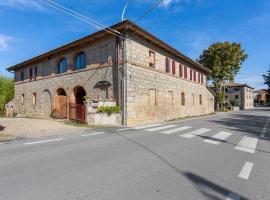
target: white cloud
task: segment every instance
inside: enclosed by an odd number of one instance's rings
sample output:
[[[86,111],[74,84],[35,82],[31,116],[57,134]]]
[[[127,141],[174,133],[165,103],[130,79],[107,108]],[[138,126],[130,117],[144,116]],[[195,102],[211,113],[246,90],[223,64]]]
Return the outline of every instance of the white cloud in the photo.
[[[0,0],[0,6],[5,6],[19,9],[27,7],[30,8],[41,9],[44,7],[36,0]]]
[[[8,49],[10,42],[14,41],[14,38],[13,37],[2,34],[0,34],[0,51],[6,51]]]

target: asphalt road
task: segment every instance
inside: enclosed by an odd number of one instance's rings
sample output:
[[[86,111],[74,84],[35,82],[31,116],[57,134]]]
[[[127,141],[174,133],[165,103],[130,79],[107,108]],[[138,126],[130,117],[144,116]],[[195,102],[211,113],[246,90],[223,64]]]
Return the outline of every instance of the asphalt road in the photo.
[[[199,200],[203,199],[218,200],[233,199],[270,200],[270,108],[258,108],[253,110],[218,114],[207,117],[169,122],[125,129],[94,129],[58,136],[13,142],[8,144],[0,144],[0,200],[139,200]]]

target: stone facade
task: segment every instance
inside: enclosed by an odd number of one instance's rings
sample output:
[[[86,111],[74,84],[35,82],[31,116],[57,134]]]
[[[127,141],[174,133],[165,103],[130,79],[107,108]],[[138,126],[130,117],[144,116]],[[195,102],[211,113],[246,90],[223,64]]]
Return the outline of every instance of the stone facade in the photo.
[[[152,40],[146,39],[133,30],[126,30],[128,39],[123,40],[111,35],[96,37],[102,35],[105,31],[98,32],[92,35],[59,48],[40,56],[12,67],[8,69],[15,72],[15,97],[14,101],[16,112],[25,116],[44,117],[52,117],[55,110],[60,109],[58,104],[66,99],[67,119],[71,113],[70,102],[77,102],[77,91],[82,92],[84,102],[88,105],[99,105],[99,101],[106,104],[120,105],[121,111],[120,116],[115,119],[109,119],[118,123],[127,125],[131,125],[149,122],[154,122],[174,119],[182,117],[204,115],[214,112],[214,99],[212,94],[208,90],[206,86],[206,81],[209,71],[185,56],[173,49],[150,34],[141,29],[134,24],[133,28],[136,27],[141,33],[152,37]],[[86,58],[86,67],[77,71],[74,66],[76,55],[84,51]],[[101,121],[100,116],[95,116],[96,109],[86,108],[86,122],[91,123],[96,120],[100,124],[107,124]],[[59,62],[64,57],[67,61],[67,71],[64,73],[60,73],[58,68]],[[124,32],[126,21],[113,26],[115,29],[123,27]],[[100,83],[106,83],[106,89],[99,87]]]
[[[254,89],[244,84],[231,83],[226,85],[225,98],[227,103],[228,103],[229,105],[232,100],[238,103],[236,104],[243,110],[248,109],[252,109],[254,106],[254,102],[253,95]]]

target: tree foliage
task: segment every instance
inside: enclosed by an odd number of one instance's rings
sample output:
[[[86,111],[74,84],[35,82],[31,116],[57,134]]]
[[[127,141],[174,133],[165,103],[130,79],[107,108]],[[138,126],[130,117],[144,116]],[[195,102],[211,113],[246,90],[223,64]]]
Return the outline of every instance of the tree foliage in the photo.
[[[270,90],[270,68],[269,66],[269,70],[268,70],[266,75],[263,75],[264,80],[264,84],[268,86],[268,90]]]
[[[199,56],[198,62],[204,66],[212,71],[211,78],[214,82],[219,82],[228,81],[233,82],[236,75],[240,70],[241,66],[248,56],[242,48],[240,43],[220,42],[212,44],[212,45],[207,49],[203,51],[202,55]]]
[[[0,75],[0,115],[2,116],[4,113],[5,104],[9,102],[9,101],[13,99],[14,95],[14,84],[13,79],[5,77]]]
[[[197,61],[205,67],[212,71],[210,78],[213,82],[216,92],[217,96],[216,97],[217,103],[221,103],[222,99],[224,100],[224,86],[224,82],[233,82],[243,63],[247,59],[248,55],[242,48],[240,43],[221,42],[217,42],[209,46],[208,49],[204,50]]]

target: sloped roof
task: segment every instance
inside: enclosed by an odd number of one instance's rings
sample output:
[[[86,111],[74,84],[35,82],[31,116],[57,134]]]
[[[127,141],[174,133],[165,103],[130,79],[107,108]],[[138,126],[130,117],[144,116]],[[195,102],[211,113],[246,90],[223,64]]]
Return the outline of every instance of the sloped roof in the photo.
[[[137,25],[131,21],[130,20],[126,20],[124,21],[111,26],[110,29],[113,29],[119,32],[126,31],[132,32],[137,35],[143,38],[165,50],[185,61],[188,63],[193,65],[199,69],[207,73],[207,74],[211,73],[211,71],[195,61],[188,57],[169,45],[164,42],[158,38]],[[69,43],[37,56],[10,67],[6,69],[9,71],[13,71],[25,66],[36,63],[37,62],[50,57],[52,56],[68,49],[77,47],[82,45],[88,42],[91,42],[97,39],[111,35],[111,33],[108,33],[108,28],[96,32],[87,36]]]

